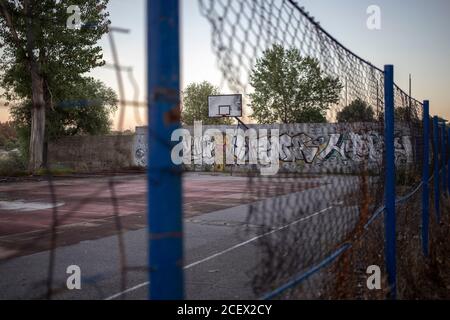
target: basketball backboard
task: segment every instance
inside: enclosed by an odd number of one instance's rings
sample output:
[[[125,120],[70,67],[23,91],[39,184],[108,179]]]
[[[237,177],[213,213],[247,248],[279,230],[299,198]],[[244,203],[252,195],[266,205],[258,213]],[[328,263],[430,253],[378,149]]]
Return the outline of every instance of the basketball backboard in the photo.
[[[242,117],[242,94],[232,94],[230,95],[214,95],[208,96],[208,104],[209,116],[210,118],[221,117]]]

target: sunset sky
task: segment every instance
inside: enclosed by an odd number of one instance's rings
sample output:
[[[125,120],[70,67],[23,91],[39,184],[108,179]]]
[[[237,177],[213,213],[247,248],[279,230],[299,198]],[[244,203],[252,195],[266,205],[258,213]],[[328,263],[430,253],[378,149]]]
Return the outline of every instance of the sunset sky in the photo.
[[[431,113],[450,119],[450,44],[448,32],[450,28],[450,1],[446,0],[325,0],[301,0],[297,2],[306,8],[326,30],[346,46],[362,57],[381,68],[386,64],[395,64],[395,82],[406,91],[408,87],[408,77],[411,72],[413,79],[413,96],[419,100],[427,99],[431,100]],[[200,15],[197,0],[181,0],[182,8],[182,88],[191,82],[207,80],[219,86],[221,77],[216,66],[216,61],[211,49],[211,32],[209,23]],[[138,100],[143,101],[145,97],[145,0],[110,0],[109,9],[111,16],[112,26],[130,29],[130,34],[114,34],[119,53],[120,64],[131,67],[139,88]],[[378,5],[381,9],[381,30],[369,30],[366,26],[367,15],[366,10],[369,5]],[[140,108],[140,117],[136,117],[132,107],[128,107],[125,116],[123,129],[134,129],[135,125],[145,124],[145,108]],[[92,71],[92,75],[102,80],[113,88],[117,89],[117,80],[113,69],[100,68]],[[126,85],[126,100],[133,100],[136,93],[126,73],[122,74]],[[112,62],[108,38],[105,36],[101,42],[106,62]],[[7,117],[7,109],[0,106],[0,121],[5,121]]]

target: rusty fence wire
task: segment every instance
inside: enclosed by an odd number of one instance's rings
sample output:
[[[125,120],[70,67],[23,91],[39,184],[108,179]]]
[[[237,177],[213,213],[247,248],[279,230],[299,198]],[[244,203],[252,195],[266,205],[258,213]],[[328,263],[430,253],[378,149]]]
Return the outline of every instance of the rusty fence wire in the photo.
[[[342,45],[295,1],[285,0],[257,0],[253,1],[231,0],[199,0],[201,12],[211,25],[212,48],[224,81],[232,91],[246,94],[248,104],[266,105],[266,116],[271,116],[269,109],[277,105],[277,98],[302,102],[305,109],[309,106],[302,98],[303,90],[313,90],[305,85],[292,89],[289,77],[277,77],[277,73],[287,75],[289,67],[286,55],[280,67],[275,66],[274,53],[289,49],[291,54],[316,61],[323,77],[338,79],[339,98],[326,107],[326,125],[314,123],[288,123],[282,118],[275,124],[267,127],[279,129],[280,139],[280,172],[272,176],[250,175],[248,188],[262,200],[251,204],[248,213],[247,224],[261,227],[261,236],[258,241],[258,262],[251,274],[253,288],[257,295],[267,299],[315,299],[320,298],[383,299],[387,297],[390,289],[385,276],[381,279],[383,290],[369,290],[366,283],[370,266],[378,266],[385,275],[384,194],[385,155],[384,134],[384,72]],[[423,145],[423,104],[394,85],[395,123],[395,162],[396,166],[398,287],[400,297],[410,297],[411,283],[417,280],[418,270],[423,264],[421,244],[422,186],[421,181],[424,158]],[[365,117],[347,120],[341,115],[352,104],[365,105]],[[275,88],[271,97],[260,93],[261,83],[254,79],[269,69],[266,80]],[[300,71],[295,77],[308,76]],[[254,69],[262,64],[268,69]],[[288,98],[282,91],[289,90]],[[272,65],[262,63],[272,60]]]
[[[254,68],[269,51],[277,48],[294,49],[295,54],[316,64],[321,77],[333,79],[338,92],[335,101],[325,103],[322,122],[264,124],[267,129],[279,129],[279,155],[280,171],[271,177],[259,175],[262,165],[244,166],[241,173],[247,177],[246,194],[248,206],[247,225],[258,226],[257,263],[250,275],[252,288],[256,296],[267,299],[385,299],[389,290],[386,276],[381,277],[381,290],[369,290],[367,286],[367,271],[369,266],[378,266],[385,275],[384,196],[385,174],[384,115],[384,72],[349,50],[319,25],[295,0],[197,0],[201,14],[210,23],[212,47],[222,79],[231,91],[243,94],[251,109],[253,97],[271,105],[273,99],[264,100],[255,89]],[[443,157],[434,149],[432,159],[424,159],[423,105],[395,85],[394,90],[395,118],[395,142],[397,207],[398,292],[400,298],[413,297],[411,285],[425,263],[421,257],[422,171],[425,161],[430,161],[431,212],[435,209],[435,195],[433,187],[437,174],[448,162],[448,153]],[[125,172],[119,168],[111,170],[106,177],[107,185],[81,197],[71,213],[60,215],[59,206],[58,179],[47,166],[43,178],[53,207],[49,229],[34,240],[36,245],[49,249],[49,260],[46,281],[35,286],[45,286],[45,292],[40,298],[53,299],[66,291],[66,287],[55,287],[54,274],[60,230],[66,220],[72,218],[79,209],[97,199],[111,204],[113,234],[117,236],[117,253],[121,292],[126,291],[129,285],[127,278],[129,272],[148,272],[148,265],[132,265],[127,259],[124,233],[127,229],[123,221],[121,202],[136,200],[117,195],[122,183],[116,178]],[[103,68],[115,70],[118,92],[118,133],[114,138],[114,147],[119,154],[126,137],[122,132],[127,109],[132,107],[135,123],[145,124],[139,109],[147,106],[147,101],[139,101],[140,89],[132,68],[122,63],[114,36],[118,33],[128,33],[126,29],[110,27],[108,37],[112,59]],[[362,105],[369,116],[360,121],[341,119],[344,109],[353,104]],[[138,148],[133,151],[139,168],[146,167],[147,141],[145,135],[136,134]],[[108,275],[101,274],[83,283],[94,287]],[[299,87],[290,93],[293,99],[305,100]],[[131,100],[126,98],[125,82],[132,86],[133,93]],[[243,161],[248,160],[248,147],[243,153],[233,150],[235,156],[241,155]],[[314,109],[315,96],[304,104]],[[290,83],[276,83],[282,92]],[[431,141],[437,139],[440,145],[445,136],[434,137],[432,132]],[[75,107],[82,107],[90,102],[77,101]],[[432,230],[439,228],[432,215]],[[434,159],[438,156],[440,160],[437,168]]]

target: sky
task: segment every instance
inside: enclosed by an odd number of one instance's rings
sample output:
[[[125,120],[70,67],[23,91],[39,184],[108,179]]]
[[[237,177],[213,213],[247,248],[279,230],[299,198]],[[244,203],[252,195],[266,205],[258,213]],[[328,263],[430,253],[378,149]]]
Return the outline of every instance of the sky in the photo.
[[[450,69],[450,44],[448,33],[450,29],[450,0],[298,0],[299,5],[304,6],[326,30],[343,44],[361,57],[381,68],[386,64],[393,64],[395,68],[395,82],[407,92],[409,74],[412,74],[412,95],[420,101],[429,99],[431,112],[450,120],[450,89],[449,85]],[[145,48],[146,35],[145,0],[110,0],[109,9],[112,26],[129,29],[128,34],[114,33],[120,64],[131,68],[139,89],[138,98],[127,73],[123,73],[126,100],[145,101],[146,75]],[[180,0],[181,6],[182,88],[192,82],[209,81],[218,86],[221,82],[221,76],[216,65],[216,60],[211,48],[211,29],[209,24],[199,11],[198,0]],[[135,126],[145,124],[146,108],[139,108],[139,117],[135,113],[132,106],[126,108],[123,129],[133,130]],[[368,17],[366,10],[371,5],[378,5],[381,10],[381,30],[369,30],[366,25]],[[117,79],[114,70],[103,67],[92,71],[91,75],[103,81],[111,87],[117,90]],[[108,64],[113,62],[107,35],[100,42],[104,50],[104,57]],[[6,108],[0,108],[0,122],[7,118]],[[115,126],[117,127],[118,114],[115,115]]]

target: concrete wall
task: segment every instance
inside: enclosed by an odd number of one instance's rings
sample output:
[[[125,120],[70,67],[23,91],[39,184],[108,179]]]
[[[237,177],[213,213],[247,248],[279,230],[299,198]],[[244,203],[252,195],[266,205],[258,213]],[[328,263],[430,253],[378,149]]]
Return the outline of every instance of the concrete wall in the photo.
[[[48,162],[51,167],[55,168],[59,167],[70,168],[82,172],[90,172],[115,170],[123,168],[129,168],[135,166],[133,155],[133,150],[135,135],[108,135],[106,136],[84,136],[64,137],[54,142],[49,143],[48,150]]]
[[[137,166],[142,167],[146,167],[147,163],[147,155],[148,151],[147,138],[147,127],[136,127],[134,139],[132,149],[133,154],[132,155],[134,164]]]
[[[313,173],[328,172],[353,172],[361,168],[361,164],[366,164],[369,168],[376,169],[382,167],[384,139],[382,129],[378,123],[354,123],[350,124],[297,124],[275,125],[249,125],[248,127],[257,131],[261,129],[278,129],[280,136],[280,171],[289,172],[309,172]],[[397,126],[395,134],[396,161],[398,165],[412,164],[413,160],[413,145],[409,129],[404,126]],[[215,144],[214,137],[205,136],[201,137],[195,137],[193,127],[187,127],[192,136],[193,158],[202,157],[208,163],[210,159],[214,157]],[[224,140],[226,144],[231,143],[235,149],[235,158],[241,160],[248,158],[248,153],[241,141],[235,137],[228,141]],[[219,129],[223,134],[228,129],[236,130],[236,126],[203,126],[203,132],[212,129]],[[204,165],[193,165],[187,168],[196,170],[217,170],[217,166]],[[255,166],[247,165],[234,165],[232,171],[243,171],[254,170]]]
[[[382,130],[378,124],[372,123],[356,123],[352,124],[300,124],[278,125],[249,125],[250,129],[255,129],[259,136],[261,129],[278,129],[280,136],[280,165],[281,171],[290,172],[295,171],[316,173],[328,171],[339,172],[352,172],[358,169],[363,163],[372,168],[380,168],[383,160],[382,150],[384,144]],[[81,171],[112,170],[120,168],[139,167],[146,168],[146,159],[148,151],[146,127],[137,127],[134,135],[125,136],[73,137],[64,138],[49,145],[49,161],[52,166],[65,166]],[[213,165],[216,137],[206,135],[195,137],[193,127],[185,127],[191,133],[192,155],[192,164],[185,166],[187,170],[210,171],[220,171],[224,170],[243,171],[254,170],[260,166],[245,164],[229,166]],[[396,159],[398,165],[413,163],[413,141],[407,127],[397,126],[395,135]],[[225,144],[234,146],[234,159],[243,161],[248,157],[245,143],[236,136],[237,126],[202,126],[203,133],[210,129],[217,129],[222,133]],[[227,141],[225,134],[227,128],[235,133],[231,141]],[[194,159],[202,159],[203,163],[199,165],[194,165]]]

